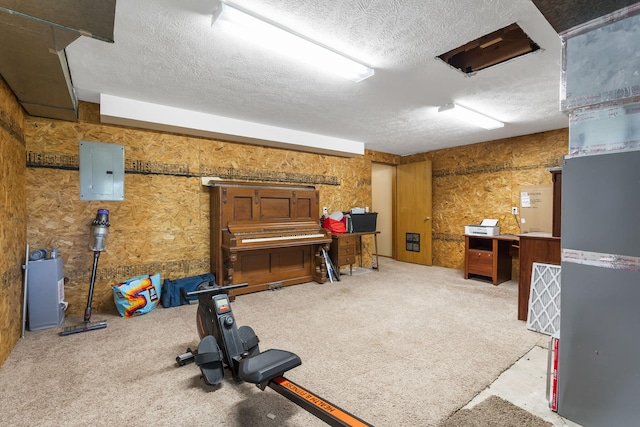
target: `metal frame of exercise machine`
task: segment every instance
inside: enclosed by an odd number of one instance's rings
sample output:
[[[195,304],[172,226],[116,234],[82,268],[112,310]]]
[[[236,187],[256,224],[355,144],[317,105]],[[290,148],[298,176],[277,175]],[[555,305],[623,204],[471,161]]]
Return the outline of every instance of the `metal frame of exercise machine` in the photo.
[[[241,284],[226,286],[216,286],[213,282],[200,284],[198,290],[187,293],[187,297],[197,296],[199,301],[197,316],[197,329],[201,340],[196,351],[187,348],[187,352],[176,357],[177,365],[182,366],[193,361],[199,366],[206,383],[210,385],[219,384],[224,378],[224,368],[230,369],[234,379],[255,384],[263,391],[268,387],[330,425],[336,427],[372,427],[372,425],[353,415],[283,376],[285,372],[298,366],[303,362],[296,354],[285,350],[271,349],[261,352],[259,348],[259,340],[251,327],[245,326],[237,327],[228,296],[228,291],[248,286]]]

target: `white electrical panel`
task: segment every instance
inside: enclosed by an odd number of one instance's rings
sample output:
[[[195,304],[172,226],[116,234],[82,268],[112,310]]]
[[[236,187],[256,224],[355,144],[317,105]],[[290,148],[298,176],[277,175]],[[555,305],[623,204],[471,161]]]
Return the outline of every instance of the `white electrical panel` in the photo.
[[[80,145],[79,149],[80,155],[80,200],[99,200],[124,201],[124,145],[84,141],[80,141]]]

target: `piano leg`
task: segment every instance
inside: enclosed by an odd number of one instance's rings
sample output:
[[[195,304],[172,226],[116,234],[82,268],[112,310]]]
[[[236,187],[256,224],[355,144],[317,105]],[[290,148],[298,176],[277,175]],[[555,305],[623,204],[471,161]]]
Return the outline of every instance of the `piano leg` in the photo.
[[[235,263],[237,260],[237,254],[233,253],[227,253],[224,262],[224,267],[223,272],[225,276],[222,281],[222,286],[226,286],[233,285],[234,273],[235,267]],[[235,301],[235,295],[233,291],[229,291],[228,295],[229,295],[231,301]]]

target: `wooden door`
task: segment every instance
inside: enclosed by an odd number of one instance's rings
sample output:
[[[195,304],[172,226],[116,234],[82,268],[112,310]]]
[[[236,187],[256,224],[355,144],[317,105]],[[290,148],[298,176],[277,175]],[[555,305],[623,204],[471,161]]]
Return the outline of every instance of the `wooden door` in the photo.
[[[432,265],[432,196],[431,161],[422,161],[397,166],[397,192],[396,207],[397,233],[396,238],[397,260],[425,265]]]
[[[372,206],[373,212],[377,212],[377,230],[381,233],[377,236],[378,246],[378,255],[395,258],[394,245],[395,200],[395,173],[396,167],[392,165],[376,163],[372,163]]]

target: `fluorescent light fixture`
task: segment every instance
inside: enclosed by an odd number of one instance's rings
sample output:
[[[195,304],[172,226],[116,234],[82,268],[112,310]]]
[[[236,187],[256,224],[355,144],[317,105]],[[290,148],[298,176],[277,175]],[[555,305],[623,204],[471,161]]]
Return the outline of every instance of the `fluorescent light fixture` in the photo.
[[[295,33],[291,30],[242,9],[237,6],[220,1],[214,11],[212,23],[213,27],[240,37],[244,39],[303,61],[318,68],[324,69],[356,82],[361,81],[375,74],[373,69]]]
[[[504,127],[504,123],[463,107],[455,103],[451,103],[438,108],[438,113],[445,113],[470,123],[488,130]]]

